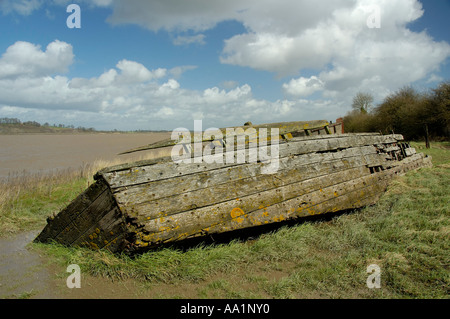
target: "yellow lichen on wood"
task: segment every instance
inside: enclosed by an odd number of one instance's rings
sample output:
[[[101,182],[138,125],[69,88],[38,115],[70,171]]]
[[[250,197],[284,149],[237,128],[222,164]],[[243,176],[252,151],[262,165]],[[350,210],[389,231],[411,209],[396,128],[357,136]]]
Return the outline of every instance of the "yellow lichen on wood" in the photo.
[[[233,219],[238,217],[244,214],[244,212],[241,208],[237,207],[231,210],[230,214]]]
[[[243,210],[241,208],[237,207],[236,207],[231,210],[230,215],[232,218],[234,220],[239,223],[243,222],[244,219],[241,217],[239,217],[245,214]]]

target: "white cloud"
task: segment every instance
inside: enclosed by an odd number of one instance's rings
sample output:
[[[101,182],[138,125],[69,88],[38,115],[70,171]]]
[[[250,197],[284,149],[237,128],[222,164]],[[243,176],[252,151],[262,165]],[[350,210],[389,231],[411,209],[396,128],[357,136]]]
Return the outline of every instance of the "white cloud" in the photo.
[[[41,50],[40,46],[29,43],[30,42],[19,41],[10,46],[2,56],[0,59],[0,78],[10,77],[27,76],[27,77],[45,75],[55,73],[63,73],[68,71],[68,67],[72,64],[74,56],[72,50],[72,46],[68,43],[56,40],[47,45],[45,52]]]
[[[392,67],[398,63],[397,58],[399,53],[397,43],[409,44],[407,50],[402,52],[406,66],[408,59],[415,60],[422,57],[417,55],[415,51],[425,45],[429,45],[429,50],[440,50],[442,54],[433,61],[434,64],[442,62],[442,58],[448,56],[448,49],[435,42],[426,34],[412,33],[406,28],[406,24],[415,20],[423,14],[420,4],[414,0],[378,1],[359,0],[347,3],[347,7],[336,1],[329,1],[328,10],[321,11],[315,10],[301,10],[310,1],[297,1],[289,3],[289,10],[284,6],[286,15],[272,16],[271,23],[258,24],[254,22],[255,17],[251,16],[246,23],[250,31],[246,33],[234,36],[226,40],[221,60],[224,63],[251,67],[257,69],[271,71],[283,76],[300,72],[304,69],[313,69],[320,70],[330,65],[340,67],[340,60],[354,59],[363,54],[368,58],[379,51],[384,59],[380,66],[388,62]],[[367,25],[367,19],[373,12],[369,9],[374,6],[379,7],[382,24],[380,29],[370,29]],[[291,14],[288,12],[299,12],[299,21],[305,13],[309,15],[307,22],[289,23]],[[373,52],[367,52],[367,47],[371,48]],[[354,64],[355,70],[361,65]],[[379,70],[386,71],[387,66]],[[261,15],[261,21],[266,21]],[[392,57],[395,61],[390,63]]]
[[[133,61],[129,61],[124,59],[118,62],[116,66],[121,72],[120,77],[120,81],[128,83],[141,82],[145,82],[150,80],[164,77],[166,74],[166,69],[160,68],[151,72],[145,67],[141,64]]]
[[[419,0],[282,0],[278,1],[264,0],[241,0],[219,1],[197,0],[175,3],[164,0],[147,1],[135,0],[116,0],[113,5],[113,15],[108,20],[114,24],[127,23],[135,23],[154,31],[163,29],[171,32],[204,31],[212,28],[222,21],[229,20],[240,21],[248,31],[226,39],[220,61],[225,64],[235,65],[273,72],[282,77],[299,75],[304,69],[315,70],[317,79],[323,83],[324,94],[331,95],[342,89],[351,87],[357,90],[360,83],[379,85],[385,89],[401,86],[428,76],[450,56],[450,44],[435,42],[426,32],[419,33],[411,32],[408,28],[408,24],[420,18],[425,13]],[[368,19],[379,13],[380,28],[369,28]],[[193,41],[202,35],[190,37],[179,36],[177,44]],[[297,92],[301,95],[309,92]]]
[[[317,91],[323,90],[324,84],[320,79],[315,76],[311,76],[310,78],[301,77],[297,79],[291,79],[289,83],[282,84],[285,91],[287,93],[294,96],[308,96],[312,94]]]
[[[91,118],[97,119],[96,128],[115,129],[170,129],[176,127],[186,127],[193,124],[193,120],[202,118],[213,126],[221,127],[245,123],[248,119],[254,122],[271,121],[294,112],[300,112],[301,108],[296,109],[296,102],[284,100],[273,102],[255,99],[252,94],[252,88],[247,84],[226,89],[220,89],[216,86],[199,91],[184,89],[173,76],[195,67],[189,66],[179,66],[168,71],[162,67],[151,71],[139,62],[122,59],[114,67],[92,78],[71,77],[54,73],[68,68],[73,60],[72,47],[66,43],[55,41],[47,45],[47,50],[43,51],[37,45],[26,42],[15,43],[7,49],[0,60],[1,69],[0,84],[0,115],[7,116],[12,112],[44,122],[59,122],[54,117],[58,116],[76,125],[93,126]],[[28,53],[24,57],[22,49]]]
[[[169,119],[175,115],[175,114],[174,110],[170,107],[165,107],[167,106],[163,107],[155,113],[155,117],[159,118],[168,119]]]
[[[167,73],[167,70],[163,68],[159,68],[155,70],[149,71],[145,66],[140,63],[123,59],[116,64],[116,69],[111,69],[105,72],[98,77],[90,78],[92,79],[80,78],[73,78],[69,84],[71,88],[103,88],[116,86],[137,84],[165,77]]]
[[[219,88],[215,87],[204,90],[203,95],[204,101],[213,107],[214,106],[228,103],[241,100],[243,98],[247,97],[251,97],[251,87],[247,84],[240,87],[237,87],[227,92],[226,90],[220,90]]]

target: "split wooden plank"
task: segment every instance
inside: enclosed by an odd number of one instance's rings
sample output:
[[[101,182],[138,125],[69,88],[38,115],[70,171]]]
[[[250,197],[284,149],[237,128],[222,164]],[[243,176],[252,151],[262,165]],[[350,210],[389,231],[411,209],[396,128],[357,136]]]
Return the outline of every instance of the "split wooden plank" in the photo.
[[[232,136],[248,135],[250,129],[255,131],[257,137],[259,129],[268,129],[275,128],[279,130],[279,136],[281,136],[289,133],[302,131],[306,129],[320,129],[328,126],[330,124],[325,120],[316,120],[314,121],[299,121],[263,124],[255,125],[250,124],[250,125],[239,126],[227,128],[217,128],[213,130],[210,129],[208,134],[205,132],[184,132],[180,131],[179,134],[183,133],[189,136],[189,140],[192,141],[196,140],[201,142],[212,141],[216,139],[210,135],[213,134],[217,137],[219,134],[224,138],[228,138],[229,141]],[[175,139],[165,139],[167,140],[160,141],[123,152],[119,154],[125,154],[145,150],[173,146],[179,143],[179,141]],[[217,133],[210,133],[214,131]]]
[[[429,163],[431,163],[431,157],[425,157],[423,153],[416,153],[400,161],[393,160],[387,161],[385,161],[382,165],[383,169],[387,169],[395,167],[400,167],[402,166],[406,168],[410,166],[407,165],[411,163],[416,163],[417,165],[428,166]]]

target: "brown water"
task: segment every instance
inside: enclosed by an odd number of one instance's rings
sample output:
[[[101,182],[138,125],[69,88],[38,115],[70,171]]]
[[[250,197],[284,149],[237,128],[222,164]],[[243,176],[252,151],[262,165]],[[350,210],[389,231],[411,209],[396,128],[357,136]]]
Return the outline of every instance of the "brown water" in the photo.
[[[85,299],[108,298],[147,298],[147,297],[141,286],[131,280],[127,281],[115,282],[106,278],[94,277],[81,273],[81,287],[72,289],[67,286],[67,278],[69,274],[63,266],[57,265],[47,256],[41,256],[39,250],[30,244],[40,231],[29,231],[20,233],[13,236],[0,238],[0,299],[15,299],[19,298],[44,299],[64,299],[81,298]]]
[[[144,152],[140,152],[129,155],[116,155],[119,153],[137,147],[152,143],[166,138],[170,138],[170,133],[165,132],[157,133],[104,133],[82,134],[32,134],[10,135],[0,135],[0,179],[12,174],[16,174],[46,172],[53,170],[70,169],[77,169],[86,164],[90,164],[97,160],[132,160],[141,158]]]
[[[51,283],[49,270],[44,265],[43,258],[36,252],[34,252],[27,247],[30,242],[34,239],[38,232],[36,231],[27,232],[14,235],[16,236],[5,238],[0,238],[0,298],[24,298],[38,292],[42,298],[49,298],[51,295]]]

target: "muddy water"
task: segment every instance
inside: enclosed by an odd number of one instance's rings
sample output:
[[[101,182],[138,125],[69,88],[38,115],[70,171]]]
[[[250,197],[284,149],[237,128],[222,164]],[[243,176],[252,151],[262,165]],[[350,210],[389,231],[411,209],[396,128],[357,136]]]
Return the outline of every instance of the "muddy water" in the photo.
[[[30,242],[34,239],[39,231],[32,231],[18,234],[12,237],[4,238],[0,238],[0,298],[28,298],[37,294],[43,298],[49,298],[52,296],[51,289],[51,277],[48,269],[45,265],[42,258],[38,253],[33,251],[28,247]]]
[[[48,257],[41,256],[38,249],[31,244],[39,231],[29,231],[9,237],[0,238],[0,299],[16,299],[20,298],[29,299],[77,299],[81,298],[85,299],[110,298],[147,298],[142,286],[132,281],[113,282],[107,279],[88,276],[82,273],[80,281],[80,288],[73,287],[71,288],[67,286],[67,277],[71,274],[60,266],[56,266]]]
[[[122,133],[66,134],[32,134],[10,135],[0,135],[0,179],[12,174],[35,173],[72,168],[77,169],[86,164],[92,163],[96,160],[129,160],[140,159],[145,152],[139,152],[132,155],[116,155],[126,150],[155,142],[166,138],[170,138],[170,133],[163,132],[159,133],[132,133],[128,134]]]

